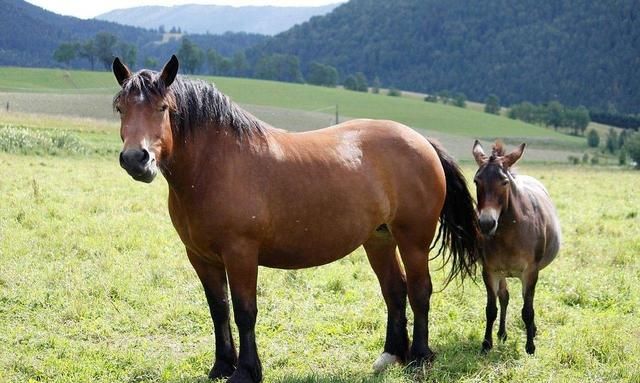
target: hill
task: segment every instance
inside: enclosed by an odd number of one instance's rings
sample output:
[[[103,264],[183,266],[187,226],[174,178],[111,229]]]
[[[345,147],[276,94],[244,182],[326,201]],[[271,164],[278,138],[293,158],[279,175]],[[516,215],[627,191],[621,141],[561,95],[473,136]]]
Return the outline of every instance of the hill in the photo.
[[[55,14],[21,0],[0,0],[0,66],[50,67],[61,66],[53,58],[54,51],[62,43],[87,41],[100,32],[106,32],[113,35],[120,41],[136,46],[138,62],[142,63],[148,57],[155,58],[159,63],[177,51],[179,43],[173,40],[162,44],[162,33],[100,20],[87,20]],[[261,35],[242,33],[230,33],[223,35],[189,35],[190,39],[197,42],[203,49],[213,48],[222,54],[229,55],[262,41],[267,38]],[[87,60],[76,59],[70,64],[77,68],[90,68]],[[122,53],[112,52],[118,55]]]
[[[164,6],[141,6],[115,10],[96,16],[96,19],[115,22],[122,24],[152,29],[156,29],[162,25],[168,30],[173,27],[178,27],[191,33],[204,34],[221,34],[229,31],[273,35],[288,29],[296,24],[309,20],[313,16],[326,14],[335,8],[338,4],[312,7],[241,6],[232,6],[188,4],[168,7]]]
[[[557,100],[567,105],[606,109],[612,106],[623,112],[636,113],[640,111],[640,78],[637,74],[640,60],[640,28],[636,27],[640,11],[640,4],[637,0],[569,1],[543,0],[493,0],[469,3],[465,0],[407,0],[388,2],[369,0],[352,0],[327,15],[314,18],[283,33],[250,50],[247,56],[255,60],[265,54],[280,53],[298,56],[305,75],[311,62],[316,61],[337,67],[342,76],[361,71],[371,80],[378,75],[383,85],[431,93],[443,90],[462,92],[470,99],[483,100],[491,93],[498,95],[503,103],[509,104],[526,100],[539,103]]]

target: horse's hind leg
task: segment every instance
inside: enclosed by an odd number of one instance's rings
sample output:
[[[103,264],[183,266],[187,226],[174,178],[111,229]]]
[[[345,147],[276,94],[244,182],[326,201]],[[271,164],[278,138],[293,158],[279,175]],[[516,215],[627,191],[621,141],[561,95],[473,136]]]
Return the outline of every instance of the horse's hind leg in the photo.
[[[535,269],[530,271],[526,271],[523,276],[522,280],[523,298],[524,302],[522,310],[522,317],[525,324],[527,336],[527,340],[525,349],[528,354],[534,354],[535,350],[534,338],[537,331],[534,319],[534,311],[533,304],[536,284],[538,277],[538,270]]]
[[[496,297],[499,285],[499,278],[483,268],[483,280],[485,284],[487,296],[487,300],[485,312],[486,314],[486,325],[484,339],[482,345],[482,352],[487,353],[493,346],[492,331],[497,315]]]
[[[410,351],[410,361],[415,362],[418,366],[432,361],[435,355],[428,345],[428,315],[432,290],[432,285],[428,267],[428,247],[435,232],[437,220],[430,225],[421,227],[425,230],[418,234],[414,234],[400,230],[391,230],[398,244],[407,279],[407,289],[409,300],[414,316],[413,340]]]
[[[499,326],[498,337],[502,342],[506,341],[507,337],[506,328],[506,319],[507,309],[509,301],[509,294],[507,286],[506,278],[502,278],[499,283],[498,294],[500,305],[500,321]]]
[[[386,336],[383,354],[377,359],[373,366],[375,372],[380,372],[393,363],[406,361],[409,345],[407,330],[406,303],[407,294],[405,277],[395,251],[396,247],[395,242],[388,231],[378,231],[368,240],[363,245],[370,263],[379,281],[388,312]]]

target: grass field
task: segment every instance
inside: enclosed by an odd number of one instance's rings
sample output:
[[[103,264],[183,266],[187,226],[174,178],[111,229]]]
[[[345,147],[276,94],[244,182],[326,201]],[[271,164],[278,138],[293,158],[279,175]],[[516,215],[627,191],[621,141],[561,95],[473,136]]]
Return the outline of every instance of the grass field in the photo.
[[[323,87],[239,78],[205,77],[209,81],[215,82],[218,88],[241,104],[276,107],[305,111],[324,111],[331,116],[335,111],[334,106],[339,105],[340,114],[352,118],[377,118],[397,120],[413,127],[448,134],[479,138],[512,137],[543,140],[544,144],[584,149],[586,144],[584,139],[568,136],[537,126],[473,110],[438,104],[427,103],[413,97],[391,97],[380,94],[362,93]],[[17,111],[44,113],[35,108],[46,108],[45,114],[57,112],[84,117],[113,118],[109,101],[118,88],[111,72],[64,71],[60,70],[0,67],[0,102],[0,107],[8,101],[15,106]]]
[[[84,154],[26,155],[0,153],[2,208],[0,212],[0,345],[0,382],[204,382],[213,355],[210,319],[203,292],[170,223],[166,207],[167,186],[161,178],[149,186],[132,181],[117,165],[118,138],[110,125],[93,124],[91,120],[74,120],[11,114],[11,118],[43,131],[67,128],[91,149]],[[564,242],[559,258],[541,274],[535,303],[539,332],[535,357],[524,353],[525,336],[520,316],[519,281],[511,282],[511,301],[508,323],[509,340],[484,357],[479,352],[484,326],[484,287],[470,283],[433,294],[430,320],[431,346],[439,355],[431,368],[417,374],[396,368],[375,377],[370,366],[383,348],[386,316],[379,288],[362,250],[326,267],[295,271],[260,269],[257,336],[267,382],[299,383],[370,382],[586,382],[640,382],[640,332],[637,319],[640,308],[640,195],[637,191],[639,172],[606,168],[525,165],[519,171],[539,177],[547,185],[557,205],[563,226]],[[435,290],[442,288],[443,273],[434,271]],[[469,175],[475,170],[467,164],[464,171]]]

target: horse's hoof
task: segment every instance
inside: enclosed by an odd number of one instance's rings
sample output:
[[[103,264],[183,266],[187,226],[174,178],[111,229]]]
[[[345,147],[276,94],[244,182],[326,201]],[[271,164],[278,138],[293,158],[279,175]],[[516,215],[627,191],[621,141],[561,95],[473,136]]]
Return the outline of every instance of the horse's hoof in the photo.
[[[252,374],[248,371],[244,369],[237,369],[231,376],[227,381],[227,383],[259,383],[262,381],[262,377],[260,373]],[[252,376],[256,374],[258,376]]]
[[[482,348],[481,352],[482,354],[486,354],[491,350],[493,346],[491,341],[485,340],[484,340],[482,344]]]
[[[501,342],[506,342],[507,338],[507,334],[506,332],[500,333],[502,332],[498,332],[498,337]]]
[[[527,342],[526,346],[525,347],[526,351],[529,355],[533,355],[535,352],[536,347],[535,346],[533,342]]]
[[[434,352],[428,349],[426,353],[416,354],[412,354],[410,360],[409,367],[420,368],[424,366],[430,366],[434,360],[436,356]]]
[[[391,353],[384,352],[376,360],[373,365],[373,369],[375,373],[380,373],[390,366],[397,363],[401,363],[401,359],[398,356],[390,354]]]
[[[235,371],[236,367],[229,363],[220,360],[216,360],[207,377],[212,380],[227,378],[231,377]]]

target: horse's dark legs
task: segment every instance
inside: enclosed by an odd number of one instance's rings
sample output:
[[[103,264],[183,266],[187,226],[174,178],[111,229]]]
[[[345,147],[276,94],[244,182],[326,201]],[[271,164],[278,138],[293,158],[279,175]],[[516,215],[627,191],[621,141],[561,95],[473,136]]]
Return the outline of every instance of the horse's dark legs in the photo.
[[[215,379],[231,376],[236,369],[237,359],[237,355],[230,329],[229,308],[226,273],[222,263],[208,263],[204,262],[194,254],[187,251],[189,259],[201,281],[209,307],[214,327],[215,339],[215,357],[213,365],[209,373],[209,379]]]
[[[396,246],[395,242],[388,232],[376,233],[363,245],[370,263],[379,281],[388,312],[386,335],[384,349],[384,354],[380,356],[374,365],[374,370],[378,372],[382,371],[390,364],[397,362],[406,362],[408,354],[409,344],[407,329],[406,307],[407,291],[405,277],[401,269],[395,250]]]
[[[257,383],[262,381],[262,366],[257,351],[255,332],[257,313],[256,293],[258,269],[257,250],[251,245],[239,241],[230,248],[222,252],[223,259],[227,270],[233,305],[235,322],[238,328],[240,353],[236,370],[227,383]]]
[[[496,296],[497,294],[499,279],[486,270],[484,267],[482,273],[487,295],[487,300],[485,312],[486,314],[486,325],[484,339],[482,345],[482,352],[488,352],[493,347],[492,332],[493,326],[497,316]]]
[[[500,304],[500,318],[498,336],[499,339],[504,342],[507,338],[506,327],[506,321],[507,309],[509,301],[509,294],[507,286],[506,278],[501,278],[499,283],[498,296]]]
[[[537,330],[534,321],[534,311],[533,304],[536,284],[538,277],[538,270],[534,270],[526,273],[522,281],[523,287],[523,298],[524,302],[522,310],[522,317],[525,324],[527,336],[527,340],[525,349],[528,354],[534,354],[535,350],[534,340]]]
[[[419,366],[426,362],[429,363],[434,359],[435,355],[428,345],[428,314],[430,306],[430,298],[432,291],[432,285],[428,267],[428,252],[426,247],[423,247],[419,244],[429,244],[432,238],[423,239],[419,237],[410,237],[394,231],[394,236],[397,242],[405,269],[407,281],[407,289],[409,300],[414,316],[413,340],[410,350],[410,362],[414,362]],[[427,232],[435,232],[435,223],[434,221],[433,231],[425,230]]]

